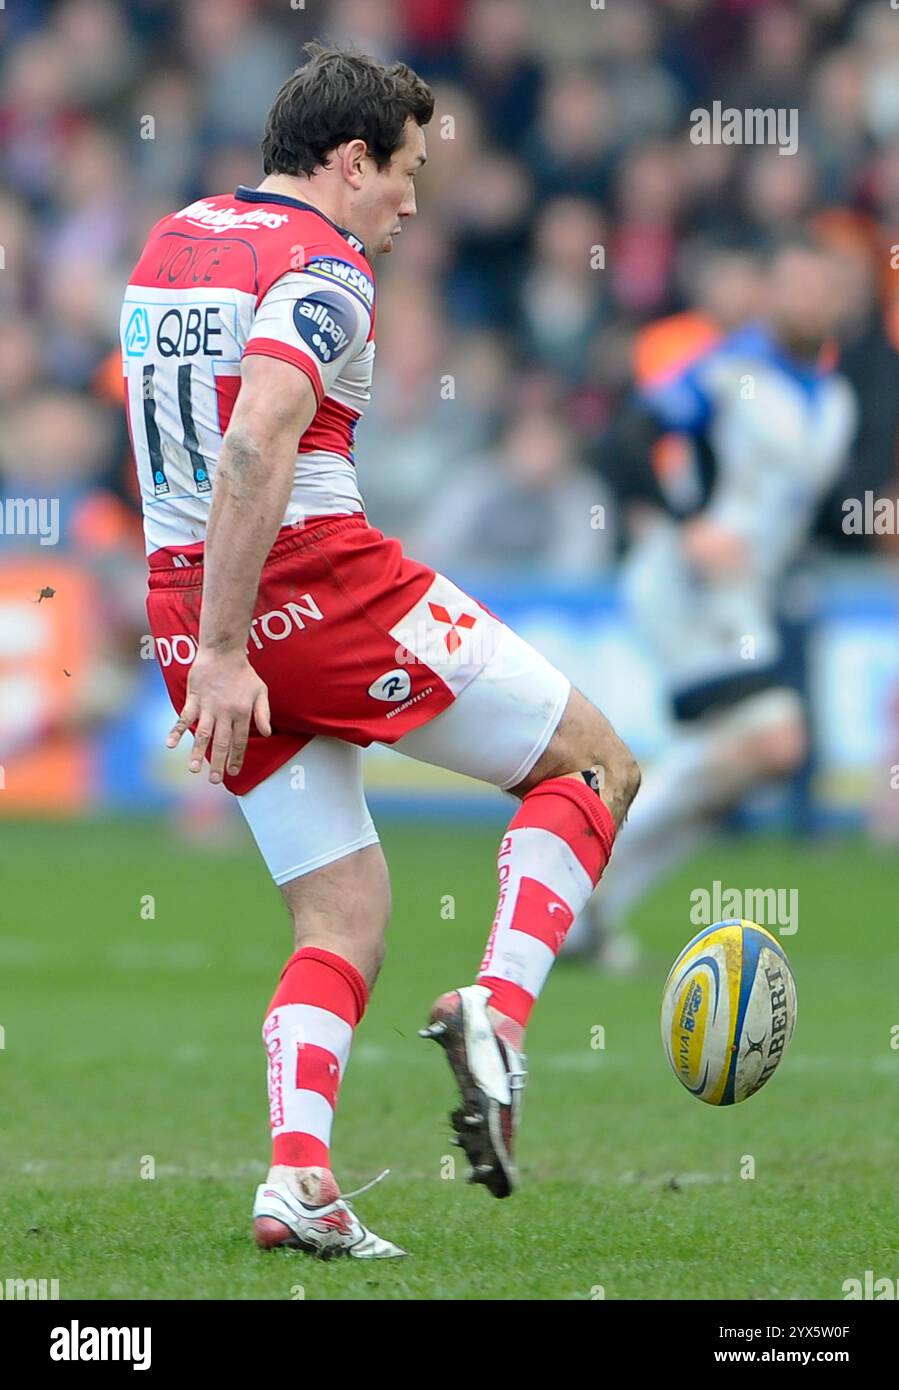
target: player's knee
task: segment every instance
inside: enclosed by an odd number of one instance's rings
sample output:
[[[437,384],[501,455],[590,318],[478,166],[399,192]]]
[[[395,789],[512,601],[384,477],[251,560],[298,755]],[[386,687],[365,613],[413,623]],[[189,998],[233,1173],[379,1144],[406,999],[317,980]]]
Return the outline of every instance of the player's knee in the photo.
[[[639,765],[628,746],[616,736],[606,733],[600,744],[589,744],[572,760],[578,766],[565,769],[569,772],[577,770],[601,797],[608,808],[617,827],[621,825],[639,789],[641,778]]]
[[[558,731],[558,735],[535,770],[535,777],[521,790],[528,790],[539,782],[555,776],[581,774],[603,799],[618,826],[623,821],[640,785],[641,775],[638,763],[627,745],[619,738],[603,715],[579,695],[574,717]]]
[[[579,693],[578,705],[564,748],[565,772],[591,773],[591,783],[607,804],[617,824],[621,823],[639,788],[641,774],[637,762],[628,746],[617,734],[603,714]]]
[[[769,778],[790,776],[802,766],[808,754],[808,738],[804,724],[800,721],[791,721],[757,734],[751,741],[751,754],[754,764],[762,775]]]
[[[639,764],[630,749],[625,746],[626,762],[623,775],[622,791],[628,809],[639,791],[642,779],[642,774]]]
[[[615,735],[611,741],[607,739],[602,758],[597,762],[598,788],[618,826],[623,821],[640,787],[641,773],[639,765],[629,747]]]

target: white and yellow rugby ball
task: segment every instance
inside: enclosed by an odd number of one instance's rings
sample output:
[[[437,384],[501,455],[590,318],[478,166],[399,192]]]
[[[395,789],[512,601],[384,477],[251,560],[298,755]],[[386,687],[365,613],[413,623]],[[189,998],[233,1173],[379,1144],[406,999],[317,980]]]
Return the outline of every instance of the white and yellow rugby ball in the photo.
[[[662,998],[661,1027],[664,1049],[676,1076],[691,1094],[708,1104],[722,1106],[743,1101],[761,1088],[778,1067],[794,1030],[797,1013],[796,987],[790,964],[779,942],[765,929],[745,919],[715,923],[695,936],[678,956],[666,980]]]

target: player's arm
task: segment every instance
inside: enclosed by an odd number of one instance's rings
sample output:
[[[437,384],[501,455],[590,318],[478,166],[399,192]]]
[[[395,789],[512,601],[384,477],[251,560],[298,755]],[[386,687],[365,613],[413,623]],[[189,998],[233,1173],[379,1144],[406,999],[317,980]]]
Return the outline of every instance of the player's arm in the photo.
[[[716,354],[714,349],[690,364],[681,372],[660,385],[646,389],[643,394],[645,405],[663,431],[686,434],[696,438],[709,427],[719,406],[723,379],[714,369]],[[700,511],[682,521],[679,533],[682,550],[694,573],[709,582],[732,579],[746,572],[750,562],[749,552],[741,534],[711,514],[707,501]],[[704,479],[709,493],[718,489],[727,470],[720,467],[721,460],[715,458],[713,476]]]
[[[318,406],[311,378],[291,364],[273,357],[252,354],[243,360],[241,388],[219,453],[204,558],[204,580],[198,652],[189,674],[187,700],[167,742],[173,748],[195,720],[197,725],[189,767],[199,773],[207,747],[211,745],[210,781],[219,782],[226,768],[234,776],[241,769],[252,718],[263,736],[271,732],[267,688],[247,658],[246,647],[262,568],[282,523],[291,493],[298,442],[310,424]]]
[[[663,510],[669,510],[667,499],[652,464],[653,450],[665,431],[663,426],[643,402],[632,396],[623,403],[600,438],[589,461],[612,488],[621,507],[636,503],[650,503]]]
[[[698,439],[708,424],[714,408],[706,386],[700,364],[691,364],[665,382],[640,386],[623,402],[600,439],[591,461],[615,492],[620,505],[649,504],[676,517],[680,515],[660,477],[656,464],[656,452],[660,442],[667,435],[687,435]]]

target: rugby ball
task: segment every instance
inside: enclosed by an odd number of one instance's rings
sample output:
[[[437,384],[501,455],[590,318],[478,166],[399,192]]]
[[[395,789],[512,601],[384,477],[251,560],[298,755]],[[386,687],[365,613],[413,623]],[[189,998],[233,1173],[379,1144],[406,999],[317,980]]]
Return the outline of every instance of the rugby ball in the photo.
[[[780,943],[767,930],[750,921],[737,919],[713,924],[694,937],[675,960],[664,985],[661,1012],[661,1029],[664,1048],[673,1072],[690,1093],[708,1104],[720,1106],[742,1102],[761,1088],[775,1072],[792,1037],[797,1015],[796,987],[790,964]]]

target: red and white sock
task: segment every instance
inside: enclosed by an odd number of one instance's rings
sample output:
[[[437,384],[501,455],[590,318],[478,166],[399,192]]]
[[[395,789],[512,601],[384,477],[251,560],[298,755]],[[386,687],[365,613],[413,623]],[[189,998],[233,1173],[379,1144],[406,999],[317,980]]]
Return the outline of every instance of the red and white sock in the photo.
[[[504,1034],[518,1048],[531,1012],[575,916],[588,901],[608,861],[616,831],[614,820],[600,796],[579,778],[560,776],[543,782],[525,795],[501,844],[498,856],[499,902],[486,950],[476,981],[492,990],[489,1006],[512,1022]]]
[[[268,1058],[268,1088],[273,1149],[270,1182],[282,1177],[306,1200],[330,1201],[339,1193],[330,1171],[329,1143],[339,1089],[348,1061],[355,1028],[361,1019],[368,1001],[368,988],[360,972],[347,959],[317,947],[302,947],[288,960],[264,1022],[263,1038]]]

